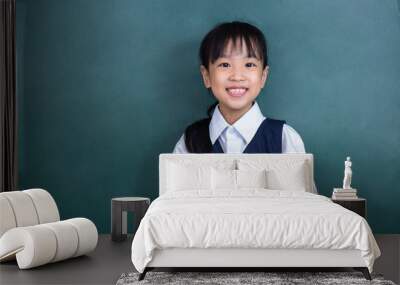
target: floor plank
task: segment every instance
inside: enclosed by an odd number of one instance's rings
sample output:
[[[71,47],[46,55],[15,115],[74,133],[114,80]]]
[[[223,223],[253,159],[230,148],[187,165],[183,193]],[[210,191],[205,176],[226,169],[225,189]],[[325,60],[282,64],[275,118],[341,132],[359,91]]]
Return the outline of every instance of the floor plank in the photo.
[[[0,284],[87,284],[115,284],[122,273],[135,270],[130,259],[130,249],[132,237],[128,240],[120,243],[112,242],[109,235],[100,235],[98,244],[96,250],[91,253],[87,256],[83,256],[27,270],[19,270],[15,262],[9,262],[0,265]]]
[[[391,280],[397,284],[400,284],[400,235],[376,235],[375,237],[381,251],[381,256],[376,261],[374,267],[374,271],[378,272],[384,275],[386,279]]]
[[[135,271],[130,259],[130,248],[132,239],[132,235],[124,242],[117,243],[111,241],[110,235],[100,235],[98,245],[95,251],[88,255],[28,270],[19,270],[15,262],[11,262],[0,264],[0,285],[28,284],[115,284],[121,273]],[[400,280],[400,235],[377,235],[376,239],[383,255],[375,262],[375,272],[384,274],[385,278],[393,281],[398,284]]]

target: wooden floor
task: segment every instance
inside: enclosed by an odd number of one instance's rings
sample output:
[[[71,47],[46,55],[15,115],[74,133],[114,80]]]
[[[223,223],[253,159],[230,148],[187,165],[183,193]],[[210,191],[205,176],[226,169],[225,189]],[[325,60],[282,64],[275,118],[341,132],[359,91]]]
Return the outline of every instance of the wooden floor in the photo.
[[[115,284],[121,273],[135,271],[130,259],[130,249],[132,236],[127,241],[119,243],[112,242],[109,235],[101,235],[96,250],[87,256],[84,256],[28,270],[19,270],[17,266],[16,262],[11,262],[0,264],[0,285],[13,284]],[[385,278],[393,281],[398,284],[400,281],[400,235],[377,235],[376,239],[382,252],[382,256],[375,262],[374,272],[380,273],[384,274]]]
[[[112,242],[109,235],[100,235],[96,250],[91,253],[87,256],[83,256],[27,270],[18,270],[16,262],[11,262],[0,264],[0,285],[17,284],[115,284],[122,273],[135,271],[130,258],[130,248],[132,238],[124,242],[118,243]]]

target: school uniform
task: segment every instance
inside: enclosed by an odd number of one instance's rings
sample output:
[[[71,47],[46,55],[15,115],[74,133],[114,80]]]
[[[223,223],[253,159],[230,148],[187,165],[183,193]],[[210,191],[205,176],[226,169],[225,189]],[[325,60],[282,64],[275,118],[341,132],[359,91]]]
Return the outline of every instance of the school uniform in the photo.
[[[226,122],[219,109],[218,104],[215,108],[211,119],[206,119],[196,122],[188,127],[174,148],[173,153],[190,153],[186,145],[185,134],[189,130],[191,135],[197,135],[199,139],[192,139],[191,152],[200,153],[300,153],[305,153],[305,149],[303,141],[298,133],[284,121],[271,119],[264,117],[256,101],[249,111],[232,125]],[[319,194],[314,181],[313,180],[313,193]]]
[[[186,134],[190,134],[199,137],[192,140],[194,144],[190,146],[191,151],[188,150],[186,143],[185,133],[181,137],[174,149],[173,153],[187,153],[192,152],[203,153],[305,153],[304,144],[299,134],[291,127],[281,120],[276,120],[264,117],[256,101],[249,111],[244,114],[241,118],[231,125],[227,123],[220,111],[218,106],[215,108],[211,119],[205,119],[197,122],[188,127]]]

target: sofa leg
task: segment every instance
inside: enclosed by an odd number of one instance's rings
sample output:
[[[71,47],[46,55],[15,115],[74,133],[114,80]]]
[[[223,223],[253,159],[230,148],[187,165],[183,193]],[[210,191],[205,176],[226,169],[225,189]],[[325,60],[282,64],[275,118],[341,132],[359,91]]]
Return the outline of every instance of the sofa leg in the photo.
[[[143,272],[139,274],[138,281],[140,281],[144,279],[146,274],[148,270],[146,267]]]
[[[357,267],[353,269],[356,269],[354,270],[360,271],[362,272],[365,278],[365,279],[370,280],[372,280],[371,276],[367,267]]]

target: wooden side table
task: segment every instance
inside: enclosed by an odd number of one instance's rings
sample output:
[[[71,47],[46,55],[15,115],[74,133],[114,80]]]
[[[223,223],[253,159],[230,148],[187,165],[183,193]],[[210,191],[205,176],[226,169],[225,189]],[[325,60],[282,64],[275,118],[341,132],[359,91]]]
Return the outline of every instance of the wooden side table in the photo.
[[[150,204],[150,199],[143,197],[120,197],[118,198],[113,198],[111,201],[111,236],[113,241],[124,241],[127,237],[127,212],[133,212],[135,221],[135,232],[139,225],[141,220],[145,214]]]
[[[367,215],[366,210],[366,199],[362,198],[359,198],[355,199],[332,199],[333,202],[338,204],[344,207],[345,208],[350,210],[358,214],[364,218],[366,219]]]

